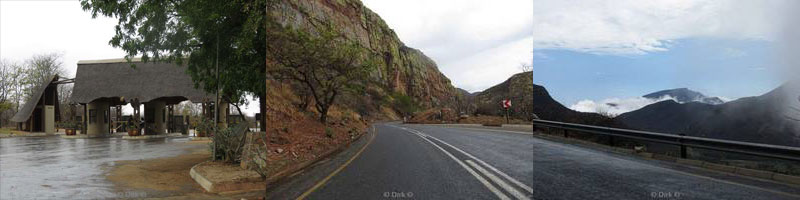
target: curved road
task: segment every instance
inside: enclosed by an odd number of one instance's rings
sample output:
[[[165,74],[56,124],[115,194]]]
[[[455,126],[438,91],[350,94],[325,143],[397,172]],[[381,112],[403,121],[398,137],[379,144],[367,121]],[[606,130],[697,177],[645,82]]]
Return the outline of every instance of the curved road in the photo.
[[[269,191],[271,199],[299,196],[309,199],[379,199],[384,198],[407,199],[800,199],[800,187],[693,168],[671,163],[634,157],[591,148],[554,142],[537,138],[528,133],[466,128],[447,128],[439,126],[388,124],[377,124],[375,136],[362,152],[357,152],[363,145],[356,145],[347,152],[297,176],[291,181]]]
[[[312,193],[308,199],[372,199],[386,197],[410,197],[414,199],[450,199],[456,198],[485,199],[495,199],[499,198],[516,199],[515,194],[523,199],[529,199],[532,194],[478,161],[460,152],[455,147],[465,152],[475,152],[472,156],[480,159],[485,163],[506,174],[516,181],[529,188],[532,183],[533,157],[533,139],[531,135],[511,133],[499,133],[487,134],[481,131],[472,131],[426,127],[408,127],[397,125],[376,125],[377,136],[361,155],[342,171],[332,178],[322,187]],[[496,184],[492,177],[505,183],[506,188]],[[493,174],[491,178],[485,174]]]

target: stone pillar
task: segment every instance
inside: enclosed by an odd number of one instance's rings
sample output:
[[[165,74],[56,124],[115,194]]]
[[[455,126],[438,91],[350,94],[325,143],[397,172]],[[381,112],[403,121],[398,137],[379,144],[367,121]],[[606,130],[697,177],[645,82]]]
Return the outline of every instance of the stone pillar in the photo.
[[[54,106],[50,105],[45,105],[44,108],[45,108],[43,114],[43,131],[48,134],[52,134],[56,132],[55,127],[55,115],[56,115],[55,111]]]
[[[91,137],[101,136],[108,135],[109,133],[110,116],[108,115],[110,106],[108,102],[99,100],[88,103],[85,110],[84,117],[87,123],[86,131],[88,136]]]
[[[166,102],[162,101],[152,101],[145,103],[145,121],[147,122],[148,126],[152,126],[152,131],[155,131],[155,134],[165,134],[167,129],[166,122]],[[150,135],[154,133],[146,133]],[[152,117],[152,120],[147,118]]]

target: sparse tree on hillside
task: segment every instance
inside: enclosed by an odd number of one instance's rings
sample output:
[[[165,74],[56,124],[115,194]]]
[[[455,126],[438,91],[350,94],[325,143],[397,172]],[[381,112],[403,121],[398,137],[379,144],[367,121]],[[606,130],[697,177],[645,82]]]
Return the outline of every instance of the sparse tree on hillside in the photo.
[[[369,52],[355,42],[348,40],[338,33],[334,27],[329,26],[319,29],[316,35],[290,27],[284,27],[274,23],[267,35],[269,42],[267,46],[269,52],[268,57],[277,63],[268,71],[279,79],[289,79],[303,84],[315,101],[314,106],[320,114],[319,121],[325,123],[328,111],[335,102],[336,98],[342,93],[356,91],[362,88],[369,79],[369,75],[376,66],[370,56],[367,56]]]

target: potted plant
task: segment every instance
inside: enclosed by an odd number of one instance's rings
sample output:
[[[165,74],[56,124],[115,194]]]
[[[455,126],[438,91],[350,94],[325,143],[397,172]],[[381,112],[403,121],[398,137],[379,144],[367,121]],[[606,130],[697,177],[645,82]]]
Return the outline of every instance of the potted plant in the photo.
[[[63,125],[65,129],[65,134],[68,135],[76,135],[77,123],[73,122],[67,122],[63,124]]]
[[[138,136],[141,134],[141,130],[137,123],[133,122],[129,122],[127,127],[128,135],[131,136]]]

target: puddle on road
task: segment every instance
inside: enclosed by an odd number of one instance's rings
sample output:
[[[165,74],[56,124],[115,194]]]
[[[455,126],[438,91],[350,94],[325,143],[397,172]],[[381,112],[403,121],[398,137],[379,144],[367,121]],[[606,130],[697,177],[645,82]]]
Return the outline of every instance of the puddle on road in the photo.
[[[56,136],[49,137],[25,137],[0,139],[0,199],[85,199],[130,197],[130,192],[120,192],[105,178],[105,174],[114,166],[114,161],[123,160],[140,160],[174,156],[191,152],[198,145],[185,145],[189,138],[169,138],[150,140],[124,140],[120,138],[76,139],[66,139]]]

